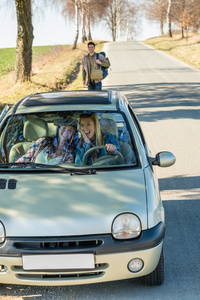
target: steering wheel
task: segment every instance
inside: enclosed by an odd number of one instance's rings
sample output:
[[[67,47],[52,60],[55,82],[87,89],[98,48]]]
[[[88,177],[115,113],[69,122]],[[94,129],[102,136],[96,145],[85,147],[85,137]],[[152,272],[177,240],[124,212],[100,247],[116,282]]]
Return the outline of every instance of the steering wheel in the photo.
[[[124,158],[122,154],[118,151],[117,150],[117,155],[113,155],[109,154],[98,158],[91,164],[94,165],[109,165],[116,164],[118,161],[118,164],[123,164],[124,162]],[[86,151],[83,157],[82,161],[82,165],[85,166],[86,164],[88,155],[92,152],[96,150],[105,149],[106,149],[106,146],[95,146]]]

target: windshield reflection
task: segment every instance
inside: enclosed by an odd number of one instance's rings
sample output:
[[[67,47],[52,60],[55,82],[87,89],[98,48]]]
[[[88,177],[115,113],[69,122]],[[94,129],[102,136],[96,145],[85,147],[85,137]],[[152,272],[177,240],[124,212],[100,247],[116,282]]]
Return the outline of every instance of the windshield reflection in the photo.
[[[114,112],[80,111],[72,112],[54,112],[31,114],[21,114],[10,117],[2,131],[0,137],[0,168],[5,167],[10,168],[17,167],[21,168],[28,167],[34,168],[32,163],[37,164],[37,168],[45,166],[64,166],[72,168],[106,167],[104,168],[123,166],[134,166],[137,164],[136,153],[132,134],[129,132],[127,124],[123,114]]]

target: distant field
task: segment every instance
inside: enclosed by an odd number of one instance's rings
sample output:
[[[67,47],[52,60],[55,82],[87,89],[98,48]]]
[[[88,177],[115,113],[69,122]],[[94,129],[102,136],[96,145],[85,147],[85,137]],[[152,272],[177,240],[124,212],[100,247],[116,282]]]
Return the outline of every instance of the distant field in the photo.
[[[3,73],[8,72],[14,69],[15,61],[15,48],[3,48],[5,49],[0,49],[0,75],[5,74]]]
[[[0,76],[10,71],[14,70],[15,66],[15,48],[2,48],[4,49],[0,49]],[[52,50],[51,49],[55,47],[56,46],[37,46],[33,47],[33,62],[36,57],[43,55],[48,52]]]

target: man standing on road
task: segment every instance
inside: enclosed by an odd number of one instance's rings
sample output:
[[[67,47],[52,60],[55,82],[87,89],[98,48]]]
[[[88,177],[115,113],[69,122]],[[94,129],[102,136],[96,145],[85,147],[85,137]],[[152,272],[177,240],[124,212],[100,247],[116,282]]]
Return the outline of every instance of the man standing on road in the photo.
[[[95,51],[95,43],[91,42],[89,42],[88,45],[88,51],[89,53],[83,57],[82,65],[82,69],[83,85],[87,85],[88,86],[88,90],[101,90],[102,86],[102,82],[101,81],[103,78],[100,81],[99,79],[97,80],[91,79],[91,74],[93,69],[97,70],[101,68],[101,66],[107,68],[111,65],[110,64],[108,60],[101,54],[97,54]]]

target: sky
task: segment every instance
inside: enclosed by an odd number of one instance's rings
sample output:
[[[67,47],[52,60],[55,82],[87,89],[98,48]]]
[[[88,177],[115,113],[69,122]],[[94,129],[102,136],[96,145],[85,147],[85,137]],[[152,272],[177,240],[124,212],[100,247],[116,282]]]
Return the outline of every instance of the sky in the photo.
[[[64,18],[59,10],[54,8],[43,8],[43,10],[38,8],[34,13],[33,22],[34,31],[34,35],[33,46],[54,45],[59,45],[72,44],[74,39],[75,33],[75,26],[73,21],[70,22]],[[8,48],[16,46],[17,28],[17,22],[16,17],[15,6],[11,7],[7,6],[3,4],[0,10],[0,48]],[[159,28],[159,24],[153,24],[144,19],[140,24],[140,31],[135,38],[136,40],[141,41],[151,37],[160,35]],[[92,36],[93,40],[101,40],[112,41],[111,34],[104,24],[98,24],[100,25],[91,28]],[[2,2],[7,0],[0,0],[2,4]]]

